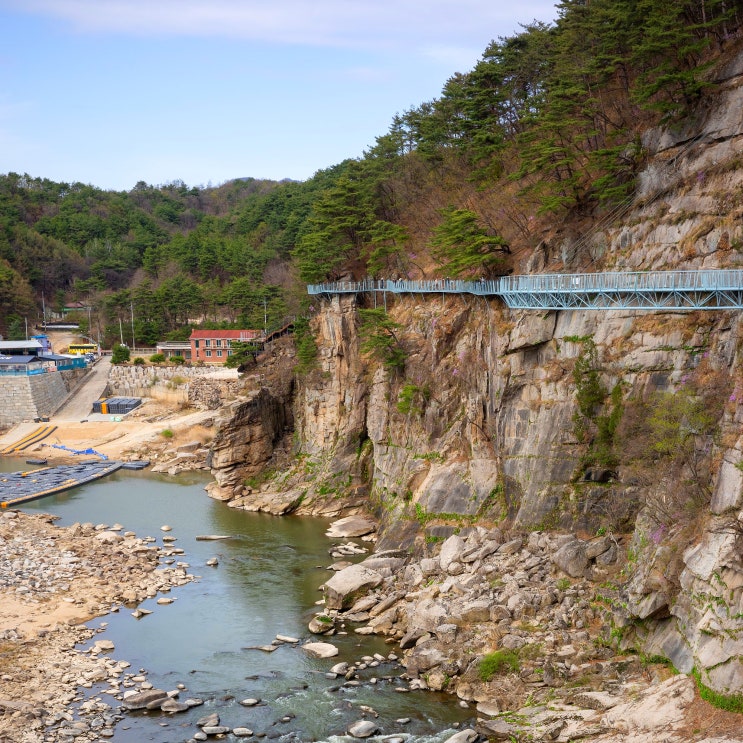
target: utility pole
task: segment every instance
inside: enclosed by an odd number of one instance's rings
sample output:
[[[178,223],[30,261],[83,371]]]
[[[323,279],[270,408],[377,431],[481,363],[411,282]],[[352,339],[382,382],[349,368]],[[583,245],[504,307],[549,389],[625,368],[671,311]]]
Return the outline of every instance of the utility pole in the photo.
[[[120,333],[120,342],[123,347],[124,344],[123,333],[123,329],[121,317],[119,317]]]
[[[135,347],[134,323],[133,303],[134,302],[130,302],[131,319],[132,339],[132,349],[136,348]]]

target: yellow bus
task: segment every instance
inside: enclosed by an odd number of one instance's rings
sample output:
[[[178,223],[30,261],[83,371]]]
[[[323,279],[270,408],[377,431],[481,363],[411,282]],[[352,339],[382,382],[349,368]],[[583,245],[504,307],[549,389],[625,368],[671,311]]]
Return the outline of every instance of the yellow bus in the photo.
[[[83,343],[71,343],[68,348],[68,354],[73,355],[78,355],[83,356],[87,354],[93,354],[97,356],[99,355],[99,349],[97,344]]]

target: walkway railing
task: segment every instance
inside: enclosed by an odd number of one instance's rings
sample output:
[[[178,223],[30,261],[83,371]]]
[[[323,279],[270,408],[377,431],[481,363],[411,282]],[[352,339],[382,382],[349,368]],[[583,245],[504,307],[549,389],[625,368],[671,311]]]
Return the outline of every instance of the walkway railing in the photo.
[[[724,270],[621,272],[585,274],[546,274],[509,276],[491,280],[468,281],[464,280],[438,279],[421,281],[403,280],[365,280],[358,282],[333,282],[308,286],[308,293],[312,295],[356,294],[370,292],[462,294],[500,297],[510,308],[527,309],[739,309],[743,308],[743,269]]]

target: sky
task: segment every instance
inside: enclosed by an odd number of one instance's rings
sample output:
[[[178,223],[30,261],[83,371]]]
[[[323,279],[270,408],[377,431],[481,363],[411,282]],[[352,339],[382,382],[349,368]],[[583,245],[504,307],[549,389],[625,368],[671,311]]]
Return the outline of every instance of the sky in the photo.
[[[439,97],[445,83],[454,73],[471,71],[492,40],[519,32],[522,23],[555,21],[556,7],[549,0],[251,0],[0,0],[0,173],[17,172],[64,182],[78,181],[111,190],[130,190],[140,180],[156,186],[181,180],[190,186],[215,186],[238,177],[303,180],[348,158],[358,158],[390,129],[394,116]]]

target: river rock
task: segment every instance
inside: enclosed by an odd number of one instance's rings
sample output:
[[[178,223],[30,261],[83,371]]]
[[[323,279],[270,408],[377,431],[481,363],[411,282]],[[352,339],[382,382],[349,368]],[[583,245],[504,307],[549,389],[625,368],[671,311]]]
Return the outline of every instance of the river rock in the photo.
[[[347,731],[348,734],[356,738],[367,738],[379,731],[378,730],[378,726],[374,722],[366,720],[360,720],[350,725]]]
[[[163,712],[172,713],[177,713],[184,712],[190,709],[189,705],[185,703],[182,703],[172,698],[168,698],[160,704],[160,708]]]
[[[150,703],[159,699],[164,700],[168,698],[167,692],[161,689],[152,689],[136,693],[125,697],[122,703],[125,709],[130,710],[136,710],[145,709]]]
[[[477,739],[478,735],[476,731],[472,729],[466,729],[456,733],[444,741],[444,743],[472,743]]]
[[[275,641],[282,644],[296,644],[300,642],[299,638],[294,637],[281,634],[276,634]]]
[[[331,538],[351,538],[364,536],[376,531],[377,526],[375,522],[368,518],[356,515],[352,515],[338,520],[330,524],[329,528],[325,535]]]
[[[116,532],[106,530],[108,531],[102,531],[95,535],[95,539],[103,543],[110,544],[118,543],[123,541],[124,539],[121,535]]]
[[[314,643],[307,643],[302,646],[305,651],[311,655],[318,658],[328,658],[336,656],[339,652],[338,648],[330,643],[316,642]]]
[[[215,726],[205,726],[201,729],[203,733],[208,736],[215,736],[227,734],[231,731],[230,727],[222,725]]]
[[[352,565],[335,574],[322,586],[325,593],[327,609],[341,609],[349,604],[356,593],[362,590],[378,586],[382,581],[382,577],[378,572],[365,568],[360,565]]]
[[[335,630],[335,623],[333,618],[325,614],[321,614],[313,617],[309,622],[308,629],[311,633],[319,635],[332,634]]]

